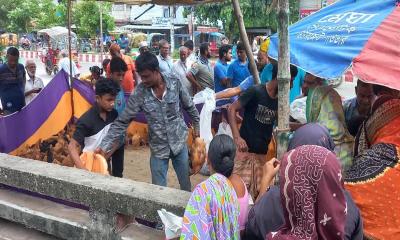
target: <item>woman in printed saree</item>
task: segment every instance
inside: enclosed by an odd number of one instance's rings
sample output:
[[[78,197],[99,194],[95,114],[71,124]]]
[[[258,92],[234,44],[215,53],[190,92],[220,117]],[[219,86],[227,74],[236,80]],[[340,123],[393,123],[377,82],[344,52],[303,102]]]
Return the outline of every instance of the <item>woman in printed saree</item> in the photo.
[[[247,218],[249,195],[243,182],[239,176],[232,174],[233,171],[236,148],[232,138],[226,135],[217,135],[210,143],[208,155],[208,161],[210,172],[213,173],[208,179],[198,185],[193,192],[186,208],[183,220],[182,234],[180,239],[195,240],[233,240],[240,239],[240,233],[241,225],[244,229],[245,222]]]
[[[372,239],[400,239],[400,189],[399,185],[400,179],[400,166],[399,162],[400,150],[400,99],[396,99],[390,96],[382,96],[376,100],[372,108],[372,114],[363,124],[356,139],[355,153],[359,155],[355,158],[352,166],[346,173],[345,182],[345,186],[351,193],[354,200],[360,209],[364,222],[364,233],[367,238]]]
[[[306,115],[308,123],[314,122],[319,123],[327,128],[335,144],[335,150],[336,156],[341,160],[343,169],[350,167],[353,156],[353,148],[354,140],[349,132],[345,121],[344,112],[340,95],[330,86],[320,86],[313,89],[309,89],[307,100]]]
[[[279,171],[281,200],[285,222],[277,232],[271,232],[267,234],[266,239],[307,239],[312,240],[321,239],[340,240],[344,239],[347,207],[341,174],[341,166],[334,153],[323,147],[312,145],[307,145],[298,147],[284,155]]]

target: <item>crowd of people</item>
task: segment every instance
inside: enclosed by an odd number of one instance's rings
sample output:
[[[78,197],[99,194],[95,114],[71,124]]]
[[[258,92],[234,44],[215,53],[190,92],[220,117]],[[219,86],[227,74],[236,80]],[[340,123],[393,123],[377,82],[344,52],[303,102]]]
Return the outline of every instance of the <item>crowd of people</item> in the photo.
[[[0,115],[7,115],[19,111],[27,104],[32,101],[37,94],[44,88],[43,80],[36,76],[36,65],[34,61],[30,60],[26,60],[25,66],[19,63],[19,50],[11,46],[7,51],[7,59],[6,63],[0,65]]]
[[[199,113],[192,100],[195,94],[207,88],[215,90],[215,97],[222,106],[219,115],[231,128],[232,136],[222,134],[214,137],[209,147],[207,165],[211,174],[208,179],[194,187],[184,215],[181,239],[400,239],[400,208],[397,203],[400,198],[398,183],[400,179],[399,163],[400,149],[400,92],[384,86],[368,84],[359,80],[355,89],[356,97],[343,101],[338,92],[323,79],[294,66],[290,66],[291,82],[290,98],[291,111],[287,113],[291,131],[287,153],[280,159],[275,158],[275,131],[278,107],[278,69],[276,61],[268,57],[269,40],[263,41],[257,54],[257,64],[261,82],[256,84],[250,72],[248,60],[244,46],[240,42],[235,46],[236,56],[232,57],[232,46],[225,44],[220,47],[218,59],[214,66],[210,60],[209,43],[199,45],[199,56],[195,55],[192,41],[188,41],[179,48],[179,59],[174,63],[170,55],[170,45],[165,39],[159,42],[160,54],[156,56],[150,52],[145,43],[140,45],[140,54],[135,61],[121,53],[120,45],[113,43],[109,49],[112,60],[104,60],[102,68],[92,67],[87,79],[94,88],[97,103],[77,121],[77,127],[69,146],[69,152],[77,168],[85,168],[79,156],[81,152],[90,151],[104,156],[109,161],[110,173],[117,177],[123,177],[125,136],[127,127],[140,111],[144,114],[148,122],[151,178],[154,185],[167,186],[167,173],[170,159],[182,190],[191,192],[193,187],[189,178],[188,129],[181,110],[186,111],[190,117],[195,137],[199,137]],[[35,76],[36,65],[28,60],[25,67],[18,63],[18,49],[10,48],[7,53],[7,63],[0,66],[0,95],[3,114],[17,112],[43,89],[43,82]],[[274,185],[275,179],[279,179],[279,186]]]

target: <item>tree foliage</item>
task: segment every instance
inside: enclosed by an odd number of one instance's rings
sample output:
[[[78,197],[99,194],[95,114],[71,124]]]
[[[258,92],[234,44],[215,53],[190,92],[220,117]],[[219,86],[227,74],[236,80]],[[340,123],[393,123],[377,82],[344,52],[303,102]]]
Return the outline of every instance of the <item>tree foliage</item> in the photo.
[[[83,36],[92,36],[97,35],[100,31],[100,8],[97,2],[93,0],[87,1],[82,1],[74,6],[74,22],[77,27],[78,35]],[[103,17],[102,22],[104,30],[112,30],[115,26],[114,19],[108,14],[111,10],[111,3],[103,3],[102,6]]]
[[[231,2],[229,1],[225,1],[220,3],[209,4],[196,6],[194,12],[196,17],[202,25],[208,23],[212,24],[217,24],[221,21],[225,32],[228,37],[238,36],[238,29]],[[275,33],[277,29],[277,14],[271,5],[274,2],[270,0],[241,0],[240,5],[246,27],[269,27]],[[297,21],[299,17],[299,1],[294,0],[290,0],[290,22],[292,23]]]
[[[25,33],[55,26],[67,26],[67,1],[63,0],[58,4],[51,0],[31,0],[27,1],[23,0],[0,0],[0,28],[10,32]],[[77,28],[78,35],[87,37],[97,35],[100,28],[100,9],[98,3],[93,0],[86,0],[73,4],[72,15],[72,22]],[[104,32],[111,31],[115,28],[114,20],[109,13],[111,12],[111,3],[103,3],[103,26]]]

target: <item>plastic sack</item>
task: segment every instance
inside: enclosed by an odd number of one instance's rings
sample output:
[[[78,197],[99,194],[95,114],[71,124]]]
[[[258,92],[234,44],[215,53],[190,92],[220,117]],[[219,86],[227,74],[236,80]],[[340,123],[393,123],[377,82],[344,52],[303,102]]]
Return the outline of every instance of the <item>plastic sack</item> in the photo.
[[[213,138],[211,127],[212,114],[216,107],[215,93],[212,89],[207,88],[206,89],[198,93],[194,96],[193,101],[196,104],[204,103],[204,104],[200,113],[200,138],[201,138],[205,141],[206,145],[206,150],[208,153],[208,149],[209,145]]]
[[[291,103],[290,108],[290,116],[302,124],[306,124],[307,123],[306,114],[306,107],[307,97],[305,97],[297,99]]]
[[[221,122],[219,125],[217,134],[215,135],[219,135],[224,134],[230,136],[232,139],[233,137],[232,131],[229,124],[225,122]]]
[[[182,218],[177,216],[172,213],[168,212],[164,209],[162,209],[157,211],[165,227],[165,231],[166,239],[172,239],[179,238],[181,234],[182,222]]]
[[[86,169],[91,172],[99,173],[105,175],[109,175],[108,169],[108,165],[106,160],[103,156],[99,154],[95,154],[92,152],[83,152],[80,157],[81,160]]]

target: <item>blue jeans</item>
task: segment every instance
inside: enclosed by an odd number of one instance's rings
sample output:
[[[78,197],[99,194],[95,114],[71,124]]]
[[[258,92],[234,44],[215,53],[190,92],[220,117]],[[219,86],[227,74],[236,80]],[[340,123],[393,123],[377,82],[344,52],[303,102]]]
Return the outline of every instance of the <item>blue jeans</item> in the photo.
[[[186,143],[184,147],[176,156],[171,151],[170,156],[171,161],[172,159],[172,164],[177,175],[181,190],[187,191],[191,192],[191,184],[189,174],[189,162],[188,149]],[[152,183],[156,185],[163,186],[167,186],[167,175],[169,164],[169,159],[161,159],[154,157],[156,156],[151,155],[150,160],[150,165],[152,177]]]

